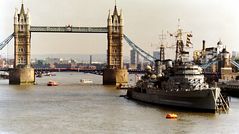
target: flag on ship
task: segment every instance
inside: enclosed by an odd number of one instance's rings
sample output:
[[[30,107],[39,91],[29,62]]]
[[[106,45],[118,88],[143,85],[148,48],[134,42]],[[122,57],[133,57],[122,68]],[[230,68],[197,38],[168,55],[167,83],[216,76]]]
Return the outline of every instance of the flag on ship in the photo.
[[[191,44],[192,45],[191,39],[190,39],[192,36],[192,34],[187,34],[186,45],[188,48]]]

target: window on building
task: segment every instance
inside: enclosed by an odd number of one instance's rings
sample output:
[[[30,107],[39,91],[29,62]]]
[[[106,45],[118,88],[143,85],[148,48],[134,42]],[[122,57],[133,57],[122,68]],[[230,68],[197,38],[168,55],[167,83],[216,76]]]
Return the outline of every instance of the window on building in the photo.
[[[20,31],[23,31],[23,25],[20,25]]]
[[[23,57],[22,63],[25,64],[26,63],[26,59],[24,58]]]
[[[115,64],[117,64],[117,58],[115,58]]]
[[[18,52],[24,52],[24,48],[20,48],[19,47]]]

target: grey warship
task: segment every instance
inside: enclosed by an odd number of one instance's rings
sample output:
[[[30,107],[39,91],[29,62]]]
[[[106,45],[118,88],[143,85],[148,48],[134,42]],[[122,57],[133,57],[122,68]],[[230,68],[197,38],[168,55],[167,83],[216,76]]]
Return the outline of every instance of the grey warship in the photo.
[[[175,60],[164,60],[164,49],[162,45],[160,51],[160,59],[155,61],[155,68],[154,70],[149,66],[146,67],[146,72],[136,84],[133,88],[127,90],[127,97],[132,99],[150,103],[158,104],[163,105],[180,107],[215,112],[219,110],[228,111],[229,105],[228,97],[221,94],[220,88],[216,87],[211,87],[205,82],[202,68],[196,65],[189,61],[189,52],[184,49],[187,47],[189,42],[184,43],[182,37],[182,29],[178,29],[175,35],[176,39],[176,56]],[[192,37],[189,33],[186,37]]]

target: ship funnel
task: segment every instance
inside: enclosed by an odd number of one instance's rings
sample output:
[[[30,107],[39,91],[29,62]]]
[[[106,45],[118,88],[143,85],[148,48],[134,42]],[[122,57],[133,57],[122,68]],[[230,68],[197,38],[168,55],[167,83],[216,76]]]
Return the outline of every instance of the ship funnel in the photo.
[[[172,60],[166,60],[166,68],[172,68],[173,67],[172,62]]]

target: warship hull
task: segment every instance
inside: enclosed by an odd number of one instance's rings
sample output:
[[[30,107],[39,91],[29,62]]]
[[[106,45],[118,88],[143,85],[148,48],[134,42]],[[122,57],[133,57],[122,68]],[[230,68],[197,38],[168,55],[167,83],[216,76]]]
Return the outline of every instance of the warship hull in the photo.
[[[149,103],[152,103],[162,105],[172,106],[188,108],[193,109],[199,109],[207,111],[216,112],[217,108],[217,100],[220,96],[220,91],[219,87],[214,89],[208,89],[189,91],[167,91],[163,90],[147,89],[146,92],[139,92],[136,90],[128,90],[126,95],[130,98],[141,101]]]

